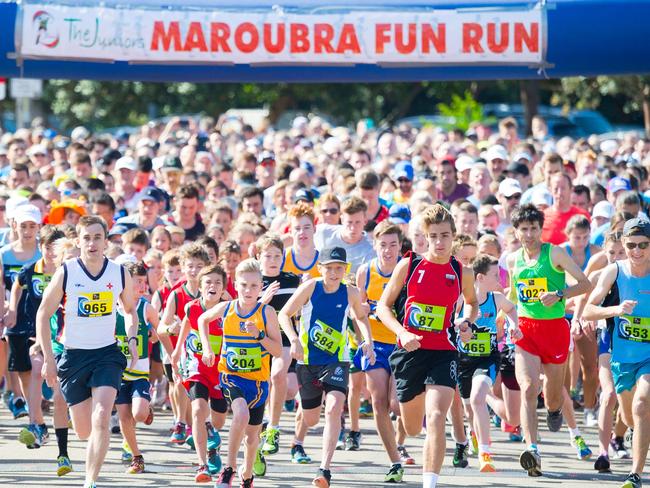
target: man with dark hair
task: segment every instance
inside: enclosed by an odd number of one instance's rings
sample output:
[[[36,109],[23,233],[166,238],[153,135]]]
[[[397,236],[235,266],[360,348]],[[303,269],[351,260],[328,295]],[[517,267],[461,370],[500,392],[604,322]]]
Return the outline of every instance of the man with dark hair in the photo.
[[[260,188],[254,186],[250,186],[243,189],[240,195],[240,207],[243,212],[249,212],[261,217],[263,216],[264,206],[263,208],[264,194]]]
[[[587,186],[579,184],[574,186],[572,190],[571,197],[571,205],[581,209],[587,212],[591,212],[591,197],[589,188]]]
[[[564,243],[567,239],[565,228],[569,220],[575,215],[582,214],[590,220],[591,217],[588,211],[572,205],[571,200],[571,179],[567,174],[562,173],[551,176],[550,185],[550,190],[553,197],[553,205],[544,210],[544,223],[542,233],[542,241],[557,245]]]
[[[463,183],[458,184],[457,171],[451,160],[443,160],[438,166],[436,170],[437,184],[437,199],[450,204],[456,200],[465,198],[470,195],[471,192],[470,187]]]
[[[185,185],[180,187],[174,199],[175,205],[175,210],[167,216],[168,225],[176,225],[181,227],[185,232],[185,239],[192,242],[205,233],[205,226],[202,221],[200,213],[199,191],[197,187],[193,185]]]
[[[114,223],[114,218],[116,207],[113,199],[107,192],[103,192],[91,199],[91,206],[92,214],[102,217],[106,223],[108,229],[110,230]]]
[[[367,222],[364,228],[365,232],[371,232],[379,223],[388,218],[389,214],[387,206],[382,204],[379,198],[380,184],[380,178],[371,168],[360,170],[356,175],[356,183],[361,199],[364,200],[368,208],[366,212]]]
[[[517,239],[521,242],[522,248],[508,256],[506,261],[511,283],[511,298],[516,299],[519,326],[524,336],[516,342],[515,365],[517,379],[521,388],[521,423],[528,448],[520,455],[520,463],[530,476],[541,476],[541,460],[537,444],[537,399],[540,389],[540,373],[544,372],[544,399],[548,413],[547,422],[550,431],[557,432],[563,423],[562,411],[565,367],[569,352],[570,330],[566,320],[565,300],[589,292],[591,288],[590,282],[564,248],[543,242],[541,238],[545,215],[533,205],[524,205],[513,210],[511,220]],[[566,278],[567,271],[575,280],[577,284],[567,287]],[[562,175],[557,180],[566,181]]]

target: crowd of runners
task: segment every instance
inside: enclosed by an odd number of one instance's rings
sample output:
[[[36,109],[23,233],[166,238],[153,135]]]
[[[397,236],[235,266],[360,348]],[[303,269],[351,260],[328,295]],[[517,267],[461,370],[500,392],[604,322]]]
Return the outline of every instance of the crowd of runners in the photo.
[[[144,473],[146,456],[137,443],[142,424],[152,424],[155,408],[170,408],[174,419],[167,442],[193,448],[198,466],[193,481],[246,488],[273,468],[272,457],[289,456],[294,464],[313,464],[315,487],[346,486],[330,474],[338,450],[363,449],[359,417],[372,416],[383,449],[377,455],[378,482],[403,482],[405,465],[422,464],[422,488],[435,488],[443,465],[448,424],[454,441],[452,466],[465,469],[472,454],[480,471],[498,476],[490,435],[499,428],[522,445],[519,462],[529,476],[542,476],[544,457],[537,411],[541,410],[551,433],[566,427],[569,442],[588,470],[610,472],[610,459],[630,459],[622,488],[640,488],[650,439],[650,228],[648,217],[650,142],[629,134],[613,140],[549,138],[542,117],[533,120],[533,136],[520,140],[515,119],[502,119],[495,131],[477,122],[467,131],[402,126],[389,129],[331,127],[317,117],[296,117],[290,130],[254,129],[239,119],[172,119],[166,124],[150,123],[131,134],[100,135],[79,126],[66,138],[37,125],[0,136],[0,244],[5,300],[1,300],[0,372],[5,404],[15,419],[15,440],[34,450],[56,439],[58,454],[48,447],[58,477],[83,464],[68,455],[69,432],[86,441],[85,488],[97,487],[112,432],[120,432],[127,473]],[[306,453],[304,440],[319,423],[323,424],[321,452]],[[414,459],[409,453],[409,436],[425,435],[423,452]],[[279,430],[283,410],[296,415],[293,432]],[[580,428],[598,429],[598,445],[587,446]]]

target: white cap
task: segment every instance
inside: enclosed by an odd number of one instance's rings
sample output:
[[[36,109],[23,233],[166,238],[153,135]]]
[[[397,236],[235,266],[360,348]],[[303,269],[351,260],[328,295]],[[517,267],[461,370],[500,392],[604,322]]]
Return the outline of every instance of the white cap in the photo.
[[[456,169],[459,173],[470,169],[474,166],[475,162],[474,158],[466,154],[462,154],[456,159],[455,164]]]
[[[121,254],[114,259],[115,263],[122,265],[133,263],[136,263],[137,261],[136,257],[130,254]]]
[[[128,169],[132,171],[136,171],[137,170],[137,166],[136,162],[133,158],[128,156],[124,156],[124,157],[119,158],[116,163],[115,169],[117,170],[124,169]]]
[[[152,169],[155,171],[161,169],[163,165],[165,160],[165,156],[157,156],[152,159]]]
[[[542,205],[551,206],[553,203],[553,198],[551,194],[548,189],[540,187],[534,190],[533,191],[531,199],[531,203],[534,205]]]
[[[42,224],[42,216],[41,212],[38,207],[31,204],[24,204],[18,206],[15,211],[14,219],[18,225],[24,222],[33,222],[38,224]]]
[[[82,126],[77,126],[79,127],[74,128],[71,133],[71,136],[70,136],[73,141],[78,140],[83,140],[87,139],[90,135],[90,134],[89,130]]]
[[[615,210],[613,205],[609,201],[604,200],[595,204],[592,211],[592,217],[601,217],[609,219],[613,216]]]
[[[40,154],[47,155],[47,151],[46,147],[40,144],[36,144],[38,145],[33,145],[28,151],[28,155],[32,156],[38,154]]]
[[[505,161],[509,161],[508,154],[506,148],[500,145],[492,145],[485,153],[485,160],[490,161],[496,159],[501,159]]]
[[[513,162],[517,162],[522,159],[524,159],[529,162],[532,162],[532,157],[526,152],[520,152],[516,154],[515,154],[513,158],[512,157]]]
[[[293,120],[292,124],[292,128],[296,130],[300,130],[306,127],[308,127],[307,126],[309,122],[307,118],[303,116],[298,116]]]
[[[602,142],[601,141],[600,147],[600,151],[604,153],[613,153],[617,151],[618,149],[618,142],[614,140],[610,139]]]
[[[513,195],[518,193],[521,194],[522,192],[521,186],[518,180],[511,178],[505,178],[499,185],[498,192],[506,197],[510,197]]]
[[[6,201],[6,209],[5,214],[6,218],[13,219],[15,215],[17,208],[20,206],[29,204],[28,198],[21,196],[13,196]]]

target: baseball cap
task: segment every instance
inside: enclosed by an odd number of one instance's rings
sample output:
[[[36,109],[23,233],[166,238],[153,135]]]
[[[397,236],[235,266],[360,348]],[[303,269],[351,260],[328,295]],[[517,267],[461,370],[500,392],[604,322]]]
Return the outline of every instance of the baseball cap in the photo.
[[[397,163],[394,169],[394,179],[397,180],[401,178],[405,178],[411,181],[414,179],[414,169],[410,161],[405,160]]]
[[[628,220],[624,225],[623,232],[623,237],[640,236],[650,238],[650,221],[644,218],[637,218],[639,217]]]
[[[273,152],[269,151],[264,151],[259,155],[258,159],[258,163],[262,165],[271,164],[275,164],[275,156]]]
[[[90,135],[90,133],[88,129],[82,126],[77,126],[79,127],[74,128],[71,133],[71,139],[75,141],[79,140],[83,140],[87,139]]]
[[[592,217],[601,217],[609,219],[613,216],[614,212],[614,207],[609,201],[604,200],[595,204],[592,211]]]
[[[42,145],[38,144],[31,147],[28,152],[28,155],[32,156],[40,154],[41,155],[46,155],[47,153],[47,149]]]
[[[38,224],[42,224],[42,215],[40,210],[36,206],[29,204],[25,204],[17,207],[15,212],[14,219],[18,225],[24,222],[33,222]]]
[[[468,155],[462,154],[456,159],[455,163],[456,171],[461,172],[468,170],[472,168],[476,162],[475,159]]]
[[[523,176],[527,176],[531,173],[530,172],[527,165],[522,163],[514,162],[507,166],[506,172],[511,173],[515,173]]]
[[[518,193],[521,194],[522,190],[520,184],[516,179],[510,178],[505,178],[499,185],[498,192],[506,197],[510,197]]]
[[[146,200],[155,201],[161,203],[163,199],[159,189],[154,187],[149,186],[142,190],[140,197],[141,200]]]
[[[125,156],[118,159],[116,163],[115,170],[127,169],[133,171],[137,171],[137,164],[133,157]]]
[[[395,224],[408,224],[411,219],[411,213],[410,209],[408,205],[400,204],[395,204],[390,207],[389,213],[389,221]]]
[[[553,203],[553,198],[551,194],[548,189],[541,187],[533,190],[531,198],[531,203],[536,206],[541,205],[551,206]]]
[[[523,159],[529,162],[532,162],[532,157],[526,152],[520,152],[516,154],[515,154],[512,159],[515,163]]]
[[[296,191],[293,201],[295,203],[302,201],[310,203],[314,203],[314,196],[312,192],[310,190],[302,188]]]
[[[162,171],[182,171],[183,167],[179,157],[173,156],[167,156],[164,161],[161,168]]]
[[[503,146],[499,145],[492,145],[486,152],[484,158],[489,161],[496,159],[501,159],[506,161],[509,159],[507,150]]]
[[[612,193],[615,193],[619,191],[630,191],[631,187],[629,180],[625,178],[617,176],[609,180],[607,186],[607,190]]]
[[[110,230],[108,234],[109,237],[121,235],[125,234],[128,230],[130,230],[129,226],[122,224],[115,224]]]
[[[346,250],[341,247],[334,247],[332,248],[327,248],[320,252],[319,257],[319,264],[340,263],[347,264],[347,257]]]

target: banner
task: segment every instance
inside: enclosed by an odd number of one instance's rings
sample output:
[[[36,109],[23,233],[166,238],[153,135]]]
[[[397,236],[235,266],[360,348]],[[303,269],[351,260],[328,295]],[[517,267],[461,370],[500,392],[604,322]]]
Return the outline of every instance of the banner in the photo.
[[[408,65],[497,64],[542,64],[546,37],[541,6],[527,9],[498,8],[463,10],[390,10],[346,11],[338,13],[286,12],[276,9],[265,11],[237,12],[222,9],[180,10],[82,7],[48,4],[22,4],[17,48],[20,57],[42,59],[69,59],[147,63],[289,65],[401,64]]]

